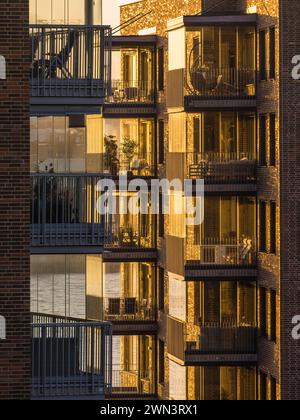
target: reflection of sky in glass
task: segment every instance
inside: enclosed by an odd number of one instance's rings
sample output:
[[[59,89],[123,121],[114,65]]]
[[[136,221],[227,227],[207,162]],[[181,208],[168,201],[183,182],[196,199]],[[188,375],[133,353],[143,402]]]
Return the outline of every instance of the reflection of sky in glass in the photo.
[[[84,24],[85,13],[84,12],[84,0],[30,0],[30,22],[44,24],[50,23],[57,24]],[[119,0],[102,0],[103,4],[103,23],[112,26],[113,28],[119,25],[119,8],[118,6]],[[95,24],[100,24],[101,8],[101,0],[94,0],[95,4],[94,14],[95,18]]]

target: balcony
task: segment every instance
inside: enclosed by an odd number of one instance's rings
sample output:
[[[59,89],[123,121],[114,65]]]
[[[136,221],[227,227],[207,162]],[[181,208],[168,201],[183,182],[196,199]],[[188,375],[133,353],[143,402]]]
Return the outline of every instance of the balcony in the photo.
[[[30,25],[30,33],[32,53],[31,78],[31,95],[33,104],[45,103],[45,98],[52,99],[51,103],[62,105],[73,104],[102,105],[105,97],[110,94],[111,48],[111,28],[104,26],[82,26],[60,25]]]
[[[52,400],[67,399],[72,400],[97,399],[104,399],[105,394],[111,394],[112,376],[111,356],[112,348],[112,332],[110,324],[95,322],[77,322],[71,319],[57,318],[35,314],[32,320],[32,399],[36,400],[41,399]]]
[[[239,107],[252,108],[256,107],[256,85],[257,81],[256,60],[256,15],[235,15],[233,16],[215,16],[211,17],[203,16],[184,16],[168,22],[169,44],[169,65],[167,101],[169,108],[185,107],[186,111],[209,109],[235,108]],[[177,86],[176,90],[171,88]]]
[[[32,246],[44,247],[59,246],[103,246],[105,241],[105,217],[99,214],[96,210],[96,204],[98,199],[101,195],[101,191],[97,191],[97,183],[101,180],[101,176],[91,175],[43,174],[36,174],[31,177],[32,198],[31,213],[31,240]]]
[[[137,367],[113,365],[112,370],[112,398],[116,398],[124,396],[147,397],[155,396],[154,369],[141,369]]]
[[[135,103],[153,103],[155,99],[154,81],[146,81],[136,80],[130,81],[116,80],[112,80],[112,95],[108,97],[108,103],[114,104]]]
[[[200,333],[198,341],[190,341],[186,336],[186,353],[190,355],[201,354],[256,354],[257,328],[253,326],[238,326],[235,324],[223,324],[207,323],[203,326],[200,326]]]
[[[217,68],[202,67],[198,68],[191,68],[186,78],[185,83],[187,91],[187,105],[199,97],[202,99],[226,99],[230,98],[235,99],[251,99],[255,98],[256,75],[256,71],[254,70],[242,68]]]
[[[105,116],[118,114],[122,115],[155,115],[155,110],[156,91],[155,78],[156,70],[155,65],[156,41],[156,37],[133,36],[112,36],[112,85],[111,94],[107,96],[104,111]]]
[[[140,301],[135,297],[127,297],[125,298],[104,298],[104,319],[107,321],[128,322],[129,321],[154,321],[156,316],[154,304],[145,298]]]
[[[186,157],[187,169],[187,174],[189,179],[204,179],[205,184],[256,184],[256,179],[257,161],[251,153],[187,153]]]
[[[117,221],[110,224],[109,222],[109,234],[106,239],[105,248],[109,250],[118,249],[125,251],[132,250],[132,251],[141,249],[150,250],[155,249],[155,239],[153,226],[151,226],[151,223],[143,223],[139,222],[135,223],[124,223]]]
[[[213,364],[211,365],[233,363],[231,364],[247,363],[254,364],[257,358],[256,354],[257,340],[257,327],[249,324],[244,326],[236,324],[226,323],[219,324],[207,323],[199,327],[199,335],[195,340],[196,334],[189,332],[189,325],[172,317],[168,317],[168,351],[170,355],[188,365],[198,364]]]
[[[187,242],[186,247],[186,260],[189,265],[220,266],[237,266],[246,267],[255,265],[256,261],[256,253],[253,241],[249,238],[241,238],[238,242],[234,239],[225,239],[221,240],[217,238],[207,238],[202,241],[202,243],[197,245]]]

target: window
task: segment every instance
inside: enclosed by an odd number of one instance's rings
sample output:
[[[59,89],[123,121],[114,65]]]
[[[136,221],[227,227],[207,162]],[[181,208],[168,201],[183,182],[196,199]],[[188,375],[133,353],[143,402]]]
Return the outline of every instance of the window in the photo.
[[[272,342],[276,342],[276,338],[277,320],[276,305],[277,301],[276,296],[276,292],[275,290],[271,290],[270,293],[270,339]]]
[[[269,138],[270,146],[270,158],[269,160],[270,166],[275,166],[276,164],[276,115],[274,114],[270,114],[270,134]]]
[[[158,302],[159,310],[163,311],[164,309],[164,297],[165,299],[164,292],[164,282],[165,272],[163,268],[159,267],[159,274],[158,279],[159,283],[158,287],[159,293],[159,298]]]
[[[262,401],[266,401],[268,396],[268,389],[267,391],[268,383],[268,378],[266,374],[262,372],[260,372],[260,400]]]
[[[260,252],[266,252],[267,248],[266,228],[266,215],[267,217],[266,210],[266,202],[261,201],[260,204],[260,221],[259,219],[260,229]]]
[[[276,254],[277,243],[276,238],[276,202],[271,202],[270,205],[270,253],[272,254]]]
[[[164,222],[165,224],[165,218],[163,206],[163,195],[160,191],[159,198],[159,237],[162,238],[164,237],[165,233],[165,227]]]
[[[260,288],[260,333],[261,337],[267,337],[267,290],[264,288]]]
[[[160,384],[164,384],[165,380],[165,353],[164,342],[161,340],[159,340],[159,382]]]
[[[260,70],[260,80],[266,80],[267,76],[266,67],[266,31],[260,31],[259,36],[259,50]]]
[[[273,377],[270,378],[271,386],[271,399],[272,401],[276,401],[277,399],[277,382],[275,378]]]
[[[164,51],[163,47],[162,47],[158,49],[158,90],[160,91],[164,90]]]
[[[5,58],[1,55],[0,56],[0,78],[1,80],[5,80],[6,78],[6,62]]]
[[[267,122],[267,118],[265,115],[261,115],[260,118],[260,153],[259,151],[260,157],[260,165],[262,166],[266,166],[267,164],[267,153],[266,140]]]
[[[158,148],[159,155],[158,158],[158,162],[159,164],[163,164],[165,159],[164,142],[164,127],[165,129],[164,121],[162,120],[160,120],[158,124],[158,139],[159,143]]]
[[[276,63],[275,52],[276,46],[275,35],[276,37],[275,27],[271,27],[269,33],[269,59],[270,73],[270,77],[271,79],[275,79],[276,75]]]

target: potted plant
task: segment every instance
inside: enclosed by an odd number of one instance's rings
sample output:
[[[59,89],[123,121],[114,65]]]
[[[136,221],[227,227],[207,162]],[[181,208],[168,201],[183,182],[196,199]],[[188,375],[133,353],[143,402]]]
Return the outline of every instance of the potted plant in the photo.
[[[104,139],[105,157],[105,167],[112,175],[116,176],[118,172],[119,161],[118,156],[118,146],[117,141],[115,136],[109,135],[105,135]]]
[[[131,164],[134,156],[136,153],[138,148],[138,144],[134,140],[127,136],[123,138],[122,147],[122,153],[126,159],[126,160],[128,167],[128,172],[130,172],[131,168]]]

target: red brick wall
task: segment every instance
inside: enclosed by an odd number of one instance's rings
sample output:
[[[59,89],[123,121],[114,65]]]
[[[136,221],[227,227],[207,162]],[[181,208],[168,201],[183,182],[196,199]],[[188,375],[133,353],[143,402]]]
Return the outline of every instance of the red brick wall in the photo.
[[[300,80],[296,81],[291,78],[292,65],[291,61],[294,55],[300,55],[300,0],[280,0],[281,53],[280,57],[281,71],[280,94],[280,113],[282,121],[280,133],[281,175],[280,179],[281,189],[281,293],[281,396],[283,400],[300,400],[300,341],[292,340],[292,318],[296,315],[300,315],[300,268],[299,264],[300,246],[300,161],[299,144],[300,122],[299,114],[300,94]]]
[[[30,350],[30,291],[29,216],[30,192],[29,185],[29,92],[28,88],[29,70],[29,52],[28,21],[29,7],[28,0],[0,0],[0,54],[7,59],[7,80],[0,80],[0,314],[6,318],[7,326],[7,341],[0,341],[0,399],[17,399],[30,398],[30,367],[31,363]]]

